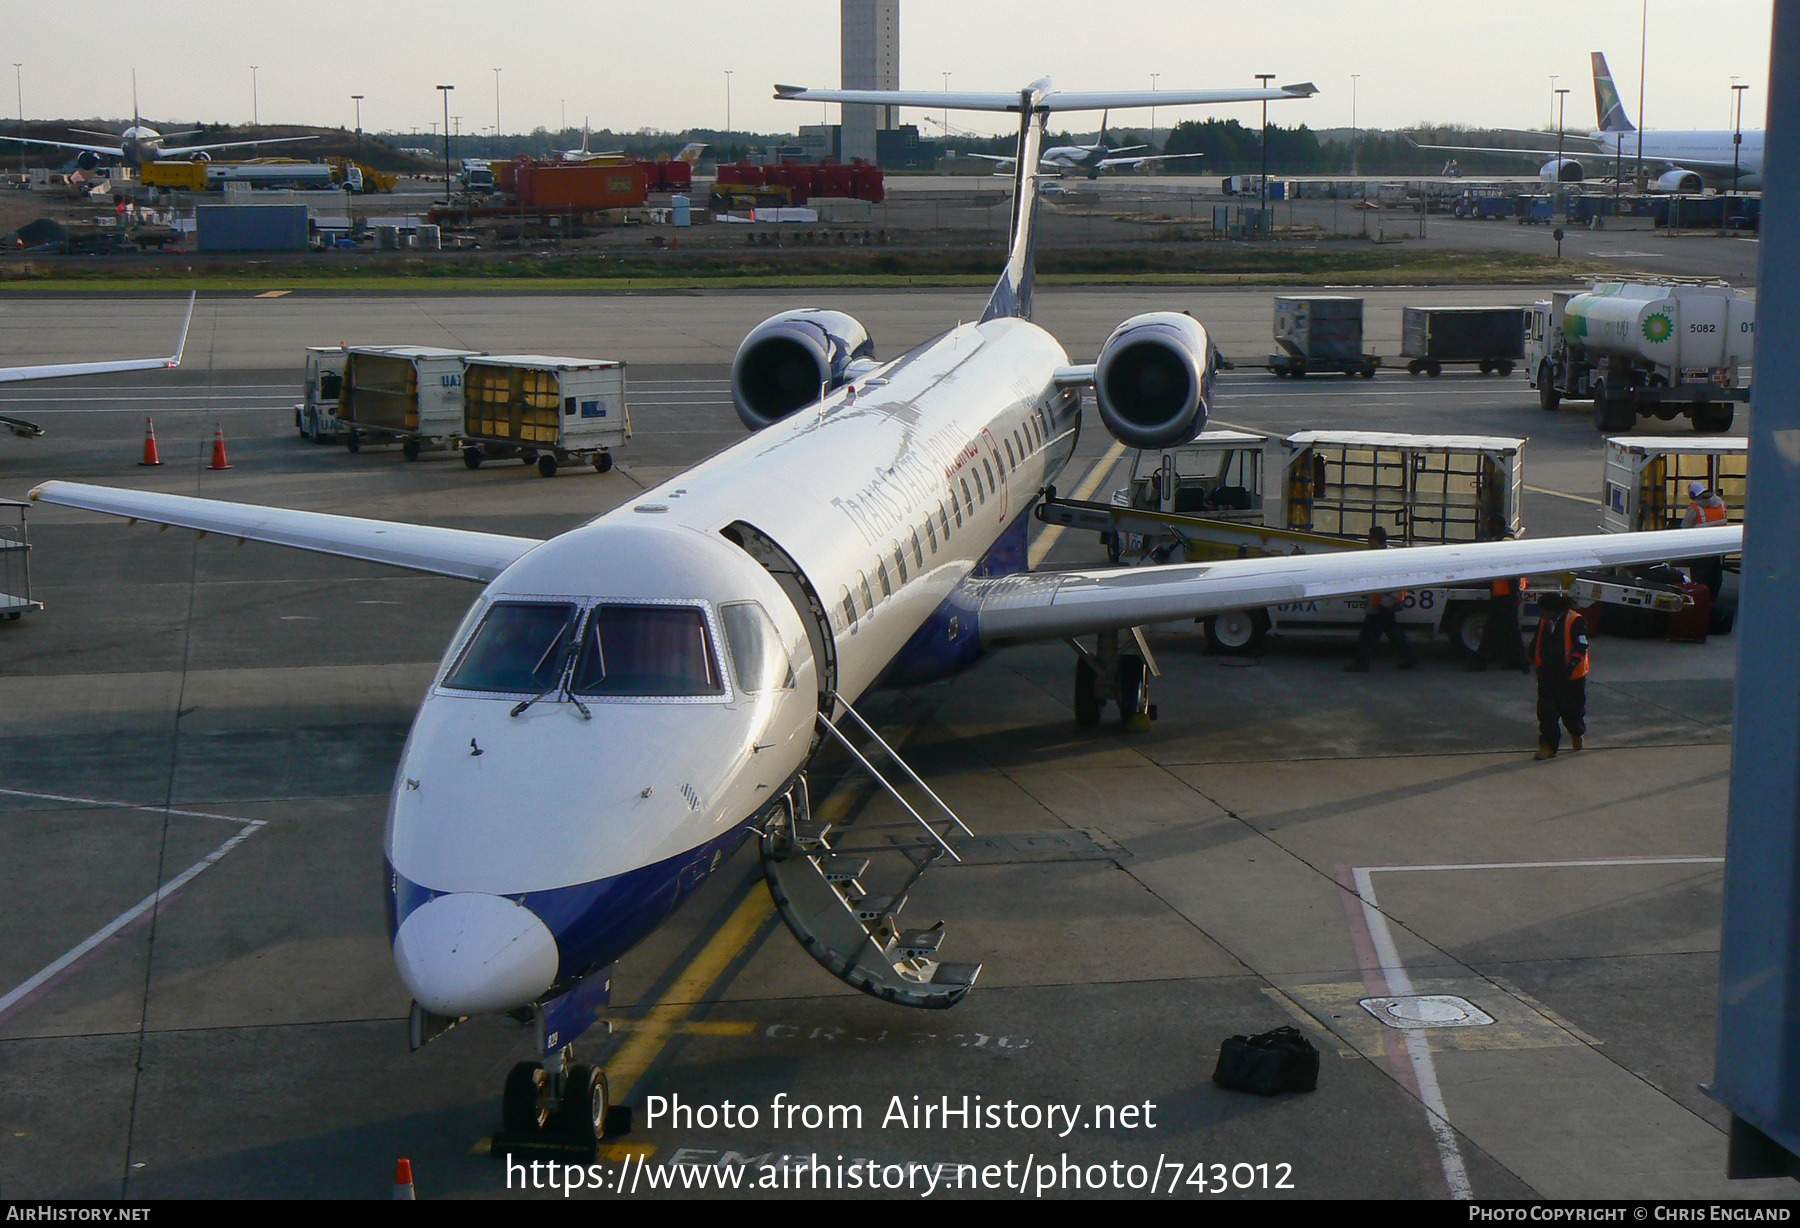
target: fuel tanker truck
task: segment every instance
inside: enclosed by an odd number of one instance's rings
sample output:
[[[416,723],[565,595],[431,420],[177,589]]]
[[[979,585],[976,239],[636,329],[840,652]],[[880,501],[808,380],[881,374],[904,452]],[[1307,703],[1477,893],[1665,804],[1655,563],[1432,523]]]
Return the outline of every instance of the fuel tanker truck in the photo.
[[[1715,433],[1730,429],[1737,402],[1748,402],[1751,390],[1739,372],[1751,362],[1755,331],[1755,302],[1723,283],[1693,283],[1673,280],[1641,283],[1601,282],[1585,293],[1559,292],[1529,310],[1525,354],[1528,376],[1544,410],[1554,411],[1562,399],[1592,400],[1595,430],[1611,434],[1632,430],[1640,416],[1669,420],[1686,416],[1697,431]]]

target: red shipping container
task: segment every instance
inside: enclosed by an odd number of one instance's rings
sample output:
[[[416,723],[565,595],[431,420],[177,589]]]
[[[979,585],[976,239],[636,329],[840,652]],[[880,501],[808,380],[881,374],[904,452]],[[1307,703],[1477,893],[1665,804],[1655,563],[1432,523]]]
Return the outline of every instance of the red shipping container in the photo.
[[[854,196],[853,169],[847,165],[831,163],[823,165],[819,168],[820,185],[818,195],[832,197],[849,198]]]
[[[660,190],[674,192],[688,192],[692,185],[692,166],[687,162],[664,160],[657,163],[658,179],[661,185]]]
[[[854,192],[855,198],[873,203],[882,203],[885,199],[884,174],[878,167],[859,165],[853,168]]]

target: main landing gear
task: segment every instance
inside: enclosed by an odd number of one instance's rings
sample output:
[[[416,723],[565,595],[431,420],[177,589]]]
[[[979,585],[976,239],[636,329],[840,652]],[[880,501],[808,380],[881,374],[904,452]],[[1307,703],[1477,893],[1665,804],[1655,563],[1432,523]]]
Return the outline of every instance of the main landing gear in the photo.
[[[1141,628],[1133,628],[1128,632],[1136,651],[1121,651],[1121,633],[1116,630],[1098,633],[1093,651],[1072,636],[1066,641],[1077,654],[1074,684],[1074,709],[1077,726],[1086,728],[1099,726],[1105,703],[1114,702],[1125,730],[1146,731],[1157,716],[1157,706],[1148,701],[1149,679],[1160,675]]]

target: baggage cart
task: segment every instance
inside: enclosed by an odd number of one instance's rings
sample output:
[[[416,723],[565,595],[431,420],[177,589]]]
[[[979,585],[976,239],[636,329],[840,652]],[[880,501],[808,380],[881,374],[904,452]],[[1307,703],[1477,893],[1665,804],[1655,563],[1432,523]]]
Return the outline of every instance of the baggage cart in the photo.
[[[1526,308],[1516,307],[1407,307],[1403,308],[1402,337],[1402,356],[1408,359],[1406,370],[1412,375],[1438,376],[1445,365],[1475,365],[1482,374],[1510,375],[1524,355]]]
[[[407,461],[416,460],[424,447],[454,447],[463,429],[463,366],[466,359],[479,356],[479,352],[423,346],[355,346],[347,348],[337,414],[343,426],[347,449],[355,453],[367,441],[399,441]]]
[[[30,550],[26,520],[28,503],[11,500],[0,500],[0,619],[16,621],[26,612],[43,609],[42,603],[31,597]]]
[[[542,477],[554,476],[559,466],[585,460],[602,474],[614,466],[612,451],[630,439],[624,362],[597,359],[530,355],[472,357],[466,365],[461,432],[465,465],[474,470],[485,460],[515,457],[537,467]]]

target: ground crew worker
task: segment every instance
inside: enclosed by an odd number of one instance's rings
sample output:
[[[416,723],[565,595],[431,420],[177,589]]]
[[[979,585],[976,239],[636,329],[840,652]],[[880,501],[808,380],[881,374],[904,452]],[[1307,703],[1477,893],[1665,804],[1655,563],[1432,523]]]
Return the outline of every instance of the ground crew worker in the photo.
[[[1467,667],[1471,672],[1485,671],[1491,662],[1526,674],[1531,670],[1521,644],[1519,612],[1526,577],[1500,577],[1491,581],[1489,605],[1480,643],[1474,658]],[[1500,515],[1489,517],[1486,536],[1487,540],[1512,540],[1515,536]]]
[[[1364,617],[1359,634],[1353,662],[1346,667],[1346,672],[1369,672],[1370,656],[1384,633],[1403,657],[1397,668],[1410,669],[1418,665],[1418,656],[1398,621],[1398,612],[1403,608],[1410,595],[1407,590],[1396,590],[1389,592],[1368,594]],[[1369,533],[1370,549],[1383,549],[1387,548],[1387,533],[1381,526],[1374,526]]]
[[[1699,480],[1689,482],[1688,490],[1690,504],[1681,524],[1681,528],[1702,527],[1727,523],[1727,510],[1724,500]],[[1723,560],[1718,555],[1692,561],[1688,567],[1695,582],[1705,584],[1713,598],[1717,599],[1722,586]]]
[[[1530,661],[1537,671],[1537,713],[1539,725],[1539,743],[1534,759],[1543,760],[1558,755],[1561,726],[1566,726],[1571,737],[1571,750],[1582,750],[1585,731],[1585,679],[1590,669],[1588,631],[1583,616],[1571,610],[1567,596],[1552,591],[1539,597],[1540,616]]]

